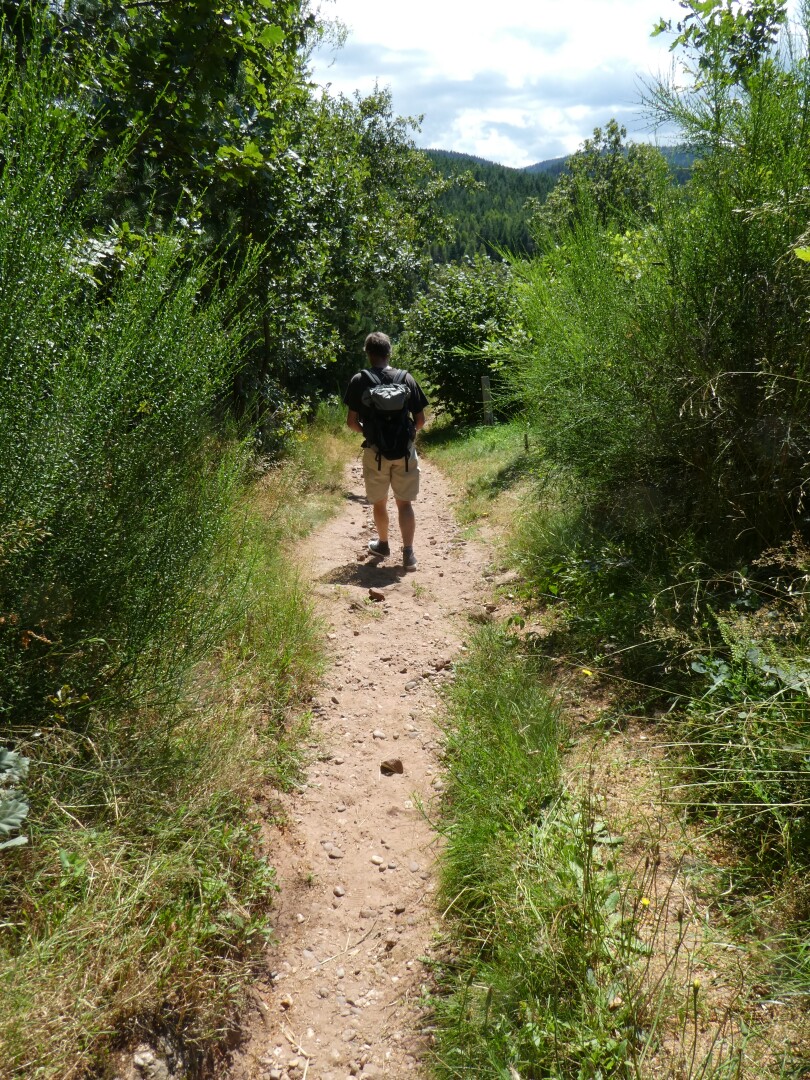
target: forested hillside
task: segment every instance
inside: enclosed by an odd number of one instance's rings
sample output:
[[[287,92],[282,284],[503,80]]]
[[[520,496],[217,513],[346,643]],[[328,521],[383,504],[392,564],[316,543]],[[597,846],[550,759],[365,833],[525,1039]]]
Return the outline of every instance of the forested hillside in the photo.
[[[426,155],[441,175],[449,179],[470,178],[470,183],[456,183],[440,197],[439,204],[453,226],[455,236],[447,241],[433,240],[430,245],[431,257],[438,262],[448,262],[481,254],[497,259],[501,259],[501,252],[528,253],[534,251],[534,242],[529,226],[530,211],[525,207],[528,199],[543,201],[553,187],[555,178],[544,174],[531,174],[523,170],[505,167],[469,155],[439,150],[426,150]]]

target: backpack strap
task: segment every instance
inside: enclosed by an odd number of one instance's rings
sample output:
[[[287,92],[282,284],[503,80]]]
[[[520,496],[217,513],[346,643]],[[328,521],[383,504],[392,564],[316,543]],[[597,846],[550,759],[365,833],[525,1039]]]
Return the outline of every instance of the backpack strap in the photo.
[[[382,379],[372,368],[363,369],[363,374],[368,376],[371,382],[371,385],[376,386],[382,385]],[[376,458],[379,472],[381,469],[381,465],[382,455],[378,448]]]
[[[393,379],[394,384],[406,384],[408,372],[403,369],[397,369]],[[407,447],[405,455],[405,469],[407,473],[409,470],[409,461],[411,454],[411,449]]]

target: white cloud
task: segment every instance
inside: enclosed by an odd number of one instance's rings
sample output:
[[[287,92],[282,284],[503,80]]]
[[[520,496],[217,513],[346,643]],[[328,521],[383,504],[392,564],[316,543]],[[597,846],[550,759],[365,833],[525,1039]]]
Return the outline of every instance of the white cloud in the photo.
[[[417,143],[459,150],[518,166],[573,151],[598,125],[615,116],[637,137],[646,137],[639,111],[639,77],[648,78],[670,65],[666,41],[649,37],[656,18],[678,16],[677,0],[507,0],[499,5],[459,0],[408,0],[407,4],[385,0],[337,0],[324,8],[324,15],[342,20],[350,30],[347,46],[334,56],[315,56],[315,76],[320,83],[330,83],[334,92],[371,91],[377,81],[392,88],[395,110],[404,115],[425,115]]]

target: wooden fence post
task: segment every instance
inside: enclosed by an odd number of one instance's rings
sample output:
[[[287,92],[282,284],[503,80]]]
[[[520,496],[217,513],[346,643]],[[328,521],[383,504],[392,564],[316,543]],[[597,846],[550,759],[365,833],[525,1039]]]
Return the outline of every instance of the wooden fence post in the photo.
[[[481,380],[482,388],[482,395],[484,414],[484,425],[492,425],[494,422],[490,384],[490,379],[486,376],[482,376]]]

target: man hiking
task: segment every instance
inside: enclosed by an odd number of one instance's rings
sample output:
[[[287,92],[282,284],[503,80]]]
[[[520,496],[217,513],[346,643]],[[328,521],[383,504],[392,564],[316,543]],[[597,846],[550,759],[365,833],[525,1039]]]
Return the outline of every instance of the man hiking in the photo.
[[[363,435],[363,473],[367,497],[372,507],[377,536],[367,547],[373,555],[383,558],[390,556],[388,502],[389,486],[394,492],[403,546],[403,567],[409,571],[418,565],[413,548],[415,517],[412,505],[418,494],[420,475],[414,443],[414,434],[424,426],[427,399],[410,373],[390,367],[391,343],[387,335],[376,331],[366,337],[364,349],[371,367],[357,372],[352,378],[344,396],[344,402],[348,408],[347,424],[350,429]]]

